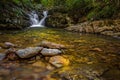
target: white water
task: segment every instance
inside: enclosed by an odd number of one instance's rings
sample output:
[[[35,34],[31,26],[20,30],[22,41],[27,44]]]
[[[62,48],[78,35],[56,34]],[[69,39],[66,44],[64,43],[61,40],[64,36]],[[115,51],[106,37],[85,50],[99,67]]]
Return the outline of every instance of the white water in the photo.
[[[44,27],[45,21],[45,20],[47,17],[48,11],[43,11],[43,14],[44,16],[40,21],[39,18],[36,12],[34,11],[33,10],[31,14],[29,14],[31,26],[29,27]]]

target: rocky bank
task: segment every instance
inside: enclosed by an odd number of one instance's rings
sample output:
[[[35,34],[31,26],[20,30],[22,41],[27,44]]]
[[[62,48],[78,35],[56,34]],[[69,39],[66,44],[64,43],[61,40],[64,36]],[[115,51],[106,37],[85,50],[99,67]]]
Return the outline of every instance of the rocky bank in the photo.
[[[91,21],[87,21],[79,24],[68,26],[70,27],[65,28],[66,30],[71,31],[83,33],[87,33],[100,34],[110,36],[119,38],[120,36],[120,20],[118,19],[116,20],[105,20]]]

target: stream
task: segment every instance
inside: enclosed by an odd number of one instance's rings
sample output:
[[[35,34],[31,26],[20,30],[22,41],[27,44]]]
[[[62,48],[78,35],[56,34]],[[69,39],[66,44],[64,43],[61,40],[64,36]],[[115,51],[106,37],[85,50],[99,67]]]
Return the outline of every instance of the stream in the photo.
[[[21,46],[19,48],[33,47],[38,45],[41,41],[45,40],[53,42],[70,46],[69,48],[65,49],[64,50],[63,56],[70,60],[70,62],[69,66],[67,66],[60,68],[52,70],[46,69],[46,67],[48,64],[42,59],[38,57],[39,58],[35,60],[33,59],[29,60],[17,61],[1,62],[0,67],[0,80],[120,80],[120,40],[111,37],[99,35],[87,34],[75,33],[66,31],[62,29],[44,28],[31,28],[23,31],[1,31],[0,38],[0,44],[4,43],[5,42],[10,42],[16,44],[17,46]],[[7,49],[0,49],[0,53],[1,53]],[[40,66],[33,66],[33,64],[38,65]]]

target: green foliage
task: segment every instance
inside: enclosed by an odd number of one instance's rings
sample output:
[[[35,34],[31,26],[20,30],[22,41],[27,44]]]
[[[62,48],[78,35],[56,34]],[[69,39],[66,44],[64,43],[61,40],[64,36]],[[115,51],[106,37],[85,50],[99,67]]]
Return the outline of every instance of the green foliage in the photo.
[[[0,4],[4,4],[8,2],[10,3],[13,2],[17,4],[22,4],[24,7],[28,7],[29,9],[29,5],[31,7],[37,8],[35,7],[37,4],[41,4],[48,9],[50,9],[56,7],[61,7],[63,8],[69,13],[77,15],[87,16],[88,19],[95,18],[93,19],[106,18],[113,16],[113,15],[118,13],[119,12],[120,4],[120,0],[1,0],[0,3]]]
[[[54,4],[54,0],[41,0],[41,4],[46,7],[48,8],[52,8],[53,7],[55,3]]]
[[[18,4],[21,2],[18,0],[14,0],[12,1]]]

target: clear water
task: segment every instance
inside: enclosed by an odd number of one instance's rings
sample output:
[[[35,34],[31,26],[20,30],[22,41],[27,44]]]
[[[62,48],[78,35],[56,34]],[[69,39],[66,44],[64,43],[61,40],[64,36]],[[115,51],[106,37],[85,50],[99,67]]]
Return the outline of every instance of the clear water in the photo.
[[[110,37],[94,35],[90,34],[84,34],[68,32],[64,30],[59,29],[43,28],[33,28],[31,29],[30,29],[22,31],[6,31],[6,33],[1,34],[0,37],[0,44],[4,43],[5,42],[10,42],[15,44],[21,47],[22,48],[38,45],[41,41],[46,40],[70,46],[70,48],[66,49],[65,50],[63,54],[63,56],[64,56],[70,60],[70,65],[59,69],[57,69],[50,71],[45,68],[47,64],[45,63],[47,62],[41,61],[44,63],[38,63],[38,65],[40,64],[41,66],[36,68],[31,65],[37,61],[34,60],[28,61],[26,60],[22,62],[22,63],[18,61],[14,61],[6,63],[3,63],[4,65],[1,64],[2,67],[0,69],[7,69],[2,66],[6,65],[11,67],[10,70],[11,70],[9,74],[7,75],[1,75],[0,78],[4,80],[14,79],[27,80],[42,80],[41,76],[46,78],[46,80],[120,80],[120,40],[115,39]],[[95,48],[98,48],[102,50],[103,51],[90,51]],[[5,50],[0,50],[0,52],[3,52]],[[30,64],[26,63],[23,62],[30,62]],[[41,60],[37,60],[38,62]],[[52,79],[50,78],[51,76],[52,78]],[[12,68],[11,66],[12,63]],[[46,77],[47,75],[47,79]]]

